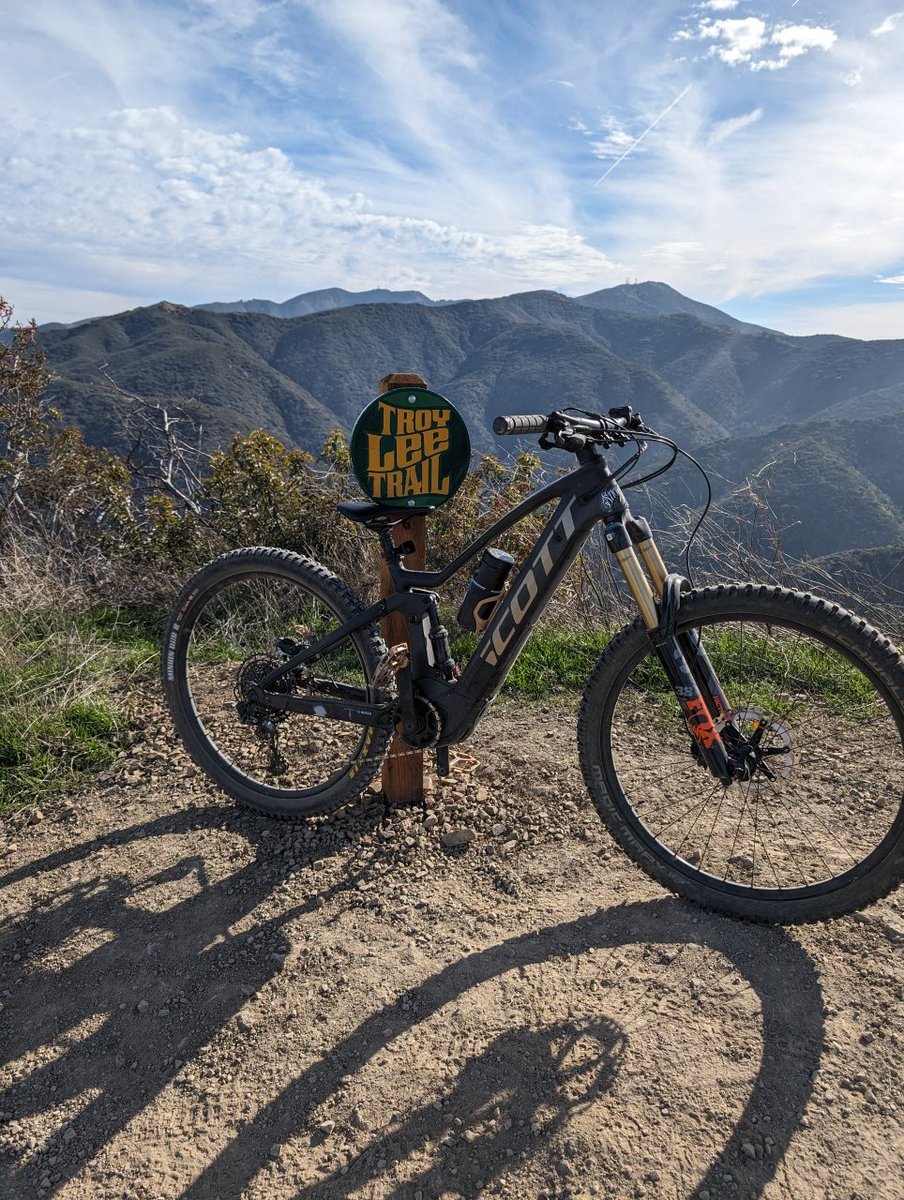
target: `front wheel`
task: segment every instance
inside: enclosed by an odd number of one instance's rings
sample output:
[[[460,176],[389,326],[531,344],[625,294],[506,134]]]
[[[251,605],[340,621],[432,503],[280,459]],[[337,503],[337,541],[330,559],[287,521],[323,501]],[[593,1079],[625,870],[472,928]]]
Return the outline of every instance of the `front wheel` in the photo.
[[[677,632],[699,635],[730,704],[731,716],[716,722],[729,740],[753,748],[756,768],[726,788],[702,764],[673,691],[641,623],[623,629],[602,655],[584,693],[579,726],[580,755],[585,779],[598,812],[619,844],[647,872],[670,889],[705,906],[748,919],[782,922],[820,920],[861,908],[888,893],[904,877],[904,660],[888,640],[861,620],[820,599],[778,588],[735,584],[692,593],[683,598]]]
[[[359,601],[339,579],[313,561],[281,549],[255,548],[230,552],[203,568],[178,595],[164,633],[162,651],[163,684],[174,723],[190,756],[221,788],[245,804],[274,816],[291,817],[327,811],[354,799],[374,777],[388,749],[392,728],[359,725],[319,716],[266,708],[254,700],[254,689],[261,679],[286,660],[286,644],[296,647],[322,640],[363,610]],[[348,695],[348,689],[372,697],[372,681],[386,646],[372,624],[347,636],[317,662],[316,672],[291,672],[276,680],[276,689],[301,694]]]

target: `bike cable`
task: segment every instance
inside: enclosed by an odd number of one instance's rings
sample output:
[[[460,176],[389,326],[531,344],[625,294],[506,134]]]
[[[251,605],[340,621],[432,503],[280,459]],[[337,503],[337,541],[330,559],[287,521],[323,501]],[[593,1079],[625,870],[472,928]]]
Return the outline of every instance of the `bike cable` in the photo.
[[[709,476],[705,469],[695,457],[668,438],[651,430],[645,430],[636,432],[623,430],[622,433],[626,440],[634,442],[638,447],[637,451],[615,470],[614,477],[618,480],[629,472],[636,464],[645,447],[643,443],[653,441],[669,447],[672,452],[668,461],[657,469],[623,484],[624,489],[636,487],[649,482],[671,469],[680,453],[700,472],[706,487],[706,500],[698,518],[680,553],[683,557],[688,581],[694,586],[689,556],[694,541],[710,509],[712,501],[712,488]],[[562,412],[571,412],[598,420],[607,419],[599,414],[569,406]]]
[[[644,448],[641,444],[647,441],[653,441],[669,447],[671,455],[667,462],[654,470],[636,479],[627,481],[622,485],[625,490],[648,483],[671,469],[679,454],[688,460],[700,472],[706,487],[706,499],[702,510],[681,551],[688,580],[693,587],[693,579],[690,564],[690,551],[700,529],[710,509],[712,501],[712,485],[708,474],[705,469],[695,457],[668,438],[650,430],[634,433],[628,433],[628,439],[638,444],[638,451],[616,470],[614,478],[618,479],[629,473],[638,460]],[[585,416],[600,419],[600,415],[572,407],[563,411],[572,411]]]
[[[635,487],[656,477],[671,468],[679,454],[688,460],[700,472],[706,487],[706,499],[701,512],[681,552],[683,557],[688,580],[694,587],[689,555],[694,541],[710,509],[712,501],[712,486],[708,473],[696,458],[673,441],[661,435],[653,433],[645,433],[644,438],[669,446],[673,454],[665,465],[643,477],[626,483],[625,488]]]

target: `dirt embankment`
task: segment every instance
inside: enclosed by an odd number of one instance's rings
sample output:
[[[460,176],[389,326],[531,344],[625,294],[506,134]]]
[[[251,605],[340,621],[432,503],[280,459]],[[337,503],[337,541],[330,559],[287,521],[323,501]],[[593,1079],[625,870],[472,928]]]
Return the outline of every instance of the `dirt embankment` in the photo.
[[[437,789],[426,809],[385,811],[377,797],[332,818],[283,825],[234,809],[185,763],[162,724],[106,782],[35,825],[0,828],[0,1197],[59,1196],[112,1200],[459,1197],[782,1197],[788,1200],[900,1200],[904,1195],[904,1027],[904,896],[899,892],[859,917],[791,931],[749,926],[700,912],[664,893],[612,847],[584,793],[574,753],[573,712],[509,708],[489,718],[450,781]]]

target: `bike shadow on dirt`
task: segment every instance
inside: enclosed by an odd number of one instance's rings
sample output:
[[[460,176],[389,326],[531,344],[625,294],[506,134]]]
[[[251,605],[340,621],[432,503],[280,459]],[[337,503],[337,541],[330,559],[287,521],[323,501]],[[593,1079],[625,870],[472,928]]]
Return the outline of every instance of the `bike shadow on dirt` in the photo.
[[[184,1063],[196,1057],[247,1001],[277,975],[290,948],[284,925],[322,906],[336,892],[352,889],[369,862],[355,861],[332,886],[322,886],[272,919],[254,913],[289,875],[325,853],[335,853],[336,832],[348,832],[341,821],[310,822],[315,834],[298,863],[274,854],[269,843],[275,826],[266,818],[219,803],[177,811],[69,846],[10,871],[0,878],[0,1068],[14,1077],[0,1092],[0,1197],[18,1197],[34,1189],[45,1172],[51,1174],[48,1196],[79,1172],[84,1162],[156,1098]],[[26,1140],[10,1146],[8,1123],[75,1108],[67,1143],[57,1130],[17,1162]],[[241,864],[212,880],[204,853],[181,851],[199,832],[238,836],[230,852]],[[32,905],[25,914],[4,915],[6,890],[16,884],[29,885]],[[116,864],[116,848],[150,846],[145,862]],[[384,814],[383,805],[375,805],[353,825],[358,832],[377,829]],[[177,839],[163,852],[158,839]]]
[[[689,1199],[704,1190],[720,1195],[729,1170],[742,1168],[744,1196],[759,1197],[778,1169],[807,1105],[824,1044],[823,997],[817,974],[809,955],[782,929],[752,927],[720,917],[702,918],[689,904],[669,899],[631,903],[510,939],[457,960],[370,1017],[330,1049],[330,1061],[322,1060],[303,1073],[257,1115],[183,1193],[180,1200],[209,1200],[213,1196],[238,1195],[267,1163],[268,1146],[289,1141],[299,1133],[299,1114],[314,1110],[390,1043],[473,988],[514,969],[583,955],[589,951],[687,942],[724,955],[760,1001],[762,1032],[761,1060],[745,1106],[731,1133],[687,1191]],[[483,1128],[472,1141],[457,1137],[459,1182],[449,1176],[450,1160],[397,1182],[392,1175],[392,1160],[401,1161],[450,1132],[435,1104],[425,1104],[366,1147],[351,1164],[298,1189],[299,1199],[336,1200],[355,1194],[375,1194],[390,1200],[452,1193],[465,1183],[460,1173],[470,1172],[462,1196],[492,1187],[492,1181],[562,1128],[572,1112],[605,1092],[616,1078],[630,1030],[601,1016],[598,1020],[562,1021],[541,1029],[513,1028],[465,1063],[442,1109],[467,1111]],[[743,1151],[765,1102],[769,1102],[771,1154],[752,1159]],[[504,1096],[506,1108],[521,1117],[516,1128],[488,1121]],[[585,1044],[582,1060],[575,1064],[567,1049],[579,1040]],[[672,970],[673,955],[663,954],[662,976]],[[537,1078],[547,1081],[540,1100]],[[693,1071],[693,1064],[681,1063],[680,1072]]]
[[[290,945],[284,926],[355,883],[348,874],[273,917],[253,916],[278,883],[264,833],[271,823],[215,804],[169,815],[59,851],[0,878],[1,889],[98,856],[115,845],[224,827],[246,839],[254,857],[212,882],[202,853],[170,854],[170,865],[148,873],[139,886],[102,866],[67,889],[48,891],[25,918],[0,920],[0,960],[13,968],[0,986],[0,1055],[4,1064],[16,1064],[15,1076],[0,1097],[0,1111],[22,1119],[82,1103],[70,1119],[74,1133],[64,1149],[59,1131],[26,1153],[24,1166],[6,1171],[10,1198],[32,1190],[46,1171],[50,1174],[49,1196],[156,1098],[185,1062],[197,1057],[247,1000],[278,974]],[[720,1188],[726,1163],[743,1161],[746,1193],[758,1197],[773,1176],[807,1104],[824,1041],[822,994],[813,962],[795,940],[778,928],[754,928],[722,918],[701,918],[692,907],[672,898],[624,905],[516,937],[460,958],[366,1019],[259,1111],[182,1194],[184,1200],[238,1195],[269,1162],[270,1147],[299,1135],[300,1120],[396,1039],[471,989],[515,969],[605,949],[694,943],[723,955],[757,995],[761,1009],[762,1053],[756,1078],[734,1132],[687,1194]],[[540,1030],[515,1027],[465,1063],[447,1100],[467,1102],[469,1112],[488,1115],[504,1092],[521,1120],[511,1128],[493,1127],[489,1115],[478,1137],[460,1148],[486,1185],[562,1126],[572,1109],[607,1091],[617,1074],[628,1035],[616,1022],[601,1016],[589,1023],[562,1021]],[[380,1184],[386,1197],[412,1196],[417,1182],[396,1183],[387,1172],[388,1138],[396,1161],[443,1136],[443,1115],[427,1104],[365,1148],[345,1174],[326,1174],[298,1195],[341,1198],[367,1183]],[[748,1163],[741,1150],[763,1094],[782,1097],[772,1108],[772,1155]],[[163,884],[191,881],[191,893],[160,912],[141,905],[141,893]],[[57,968],[53,957],[77,930],[102,932],[78,960]],[[552,1106],[540,1112],[527,1077],[552,1079]],[[68,1049],[46,1053],[70,1029]],[[584,1047],[579,1068],[572,1051],[579,1040]],[[317,857],[316,842],[304,854]]]

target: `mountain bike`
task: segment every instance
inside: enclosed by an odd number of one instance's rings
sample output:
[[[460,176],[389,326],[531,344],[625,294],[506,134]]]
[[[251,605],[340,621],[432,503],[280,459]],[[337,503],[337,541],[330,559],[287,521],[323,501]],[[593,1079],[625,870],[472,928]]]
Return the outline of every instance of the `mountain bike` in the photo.
[[[395,732],[411,749],[435,751],[438,772],[448,771],[449,748],[468,739],[492,701],[558,586],[597,524],[640,614],[608,643],[586,683],[578,719],[579,758],[591,800],[615,840],[645,871],[675,892],[712,909],[755,920],[790,922],[828,918],[856,909],[888,893],[904,876],[904,659],[889,641],[864,621],[818,597],[769,585],[731,583],[692,591],[683,575],[668,571],[646,520],[632,515],[624,491],[665,469],[634,479],[635,462],[652,441],[685,453],[625,407],[603,416],[563,409],[546,416],[499,416],[493,430],[500,435],[540,434],[540,445],[576,455],[576,467],[518,504],[440,571],[407,569],[413,543],[395,544],[392,526],[420,509],[350,501],[337,505],[342,516],[376,533],[394,593],[367,608],[339,578],[312,560],[280,549],[250,547],[222,555],[187,582],[176,601],[163,637],[162,678],[177,731],[193,759],[223,790],[247,805],[274,816],[295,818],[331,810],[356,798],[376,776]],[[435,590],[484,552],[459,618],[480,635],[475,650],[462,669],[452,658]],[[548,503],[555,508],[508,586],[513,560],[489,544],[529,513]],[[376,623],[390,613],[404,614],[408,641],[387,649]],[[611,470],[606,455],[613,445],[634,450],[626,462]]]

